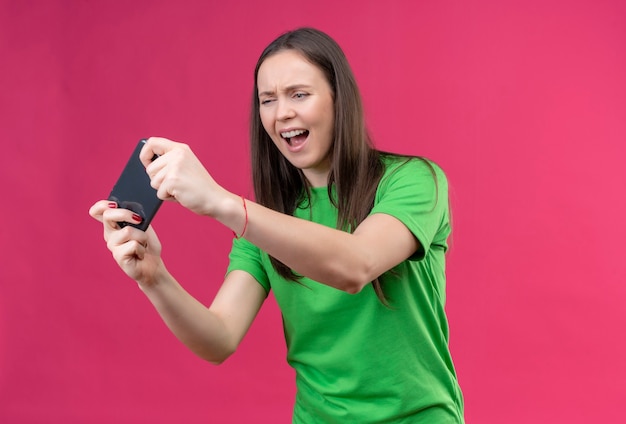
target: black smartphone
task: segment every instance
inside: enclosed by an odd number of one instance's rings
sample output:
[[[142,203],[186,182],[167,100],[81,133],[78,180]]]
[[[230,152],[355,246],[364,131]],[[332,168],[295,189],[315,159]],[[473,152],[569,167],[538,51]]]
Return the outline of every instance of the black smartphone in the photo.
[[[157,197],[157,191],[150,186],[150,179],[145,170],[145,168],[139,158],[140,151],[147,141],[143,139],[139,141],[110,194],[108,200],[117,202],[118,207],[128,209],[141,216],[142,220],[139,224],[124,222],[117,223],[122,227],[130,225],[144,231],[146,230],[157,212],[163,201]],[[154,155],[152,160],[155,160],[158,156]]]

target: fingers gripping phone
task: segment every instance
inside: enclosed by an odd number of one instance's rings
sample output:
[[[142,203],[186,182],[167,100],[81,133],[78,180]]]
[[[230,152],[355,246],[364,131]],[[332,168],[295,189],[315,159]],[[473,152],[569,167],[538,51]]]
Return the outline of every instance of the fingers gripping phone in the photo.
[[[142,220],[139,224],[124,222],[119,222],[120,227],[130,225],[144,231],[146,230],[157,212],[163,201],[157,197],[157,191],[150,184],[150,179],[145,170],[145,168],[139,158],[140,151],[145,144],[147,140],[141,139],[138,143],[111,192],[108,199],[117,203],[118,207],[128,209],[141,216]],[[151,160],[154,161],[158,156],[155,154]]]

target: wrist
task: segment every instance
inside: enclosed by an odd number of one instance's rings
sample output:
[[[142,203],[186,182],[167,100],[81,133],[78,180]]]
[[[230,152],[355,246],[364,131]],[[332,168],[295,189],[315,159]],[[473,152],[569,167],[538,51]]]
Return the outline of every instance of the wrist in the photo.
[[[138,287],[146,294],[151,291],[153,291],[159,287],[162,283],[167,281],[168,277],[171,277],[165,267],[164,263],[160,261],[153,273],[143,276],[143,278],[136,280]]]
[[[233,232],[235,238],[239,238],[244,237],[245,234],[248,226],[248,213],[246,200],[244,196],[241,196],[241,199],[244,212],[244,222],[243,227],[240,233],[238,234],[234,229]]]
[[[219,212],[213,217],[231,230],[237,239],[244,236],[248,228],[248,201],[245,197],[229,193],[229,196],[226,197],[220,205]]]

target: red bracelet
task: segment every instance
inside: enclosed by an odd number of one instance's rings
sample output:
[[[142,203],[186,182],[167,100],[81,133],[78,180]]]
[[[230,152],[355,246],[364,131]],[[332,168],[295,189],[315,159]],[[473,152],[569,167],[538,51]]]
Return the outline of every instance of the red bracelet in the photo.
[[[241,196],[242,201],[244,210],[245,212],[245,220],[243,229],[241,233],[242,234],[238,236],[235,231],[233,231],[233,235],[234,235],[236,239],[243,237],[246,231],[248,223],[248,214],[246,202],[245,197]]]

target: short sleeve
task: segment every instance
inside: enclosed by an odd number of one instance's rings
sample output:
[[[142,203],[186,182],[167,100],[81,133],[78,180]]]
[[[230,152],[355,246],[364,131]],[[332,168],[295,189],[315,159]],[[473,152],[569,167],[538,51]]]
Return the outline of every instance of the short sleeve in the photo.
[[[229,257],[229,264],[227,270],[227,274],[234,270],[241,270],[247,272],[254,277],[265,290],[268,294],[270,290],[270,283],[263,263],[261,250],[251,243],[244,239],[233,239],[231,250]]]
[[[421,158],[399,158],[388,162],[386,171],[378,187],[374,206],[370,214],[381,213],[393,216],[402,222],[413,233],[420,243],[420,248],[411,259],[419,260],[423,259],[431,248],[435,246],[447,251],[447,238],[450,232],[448,209],[448,189],[446,176],[436,164]]]

